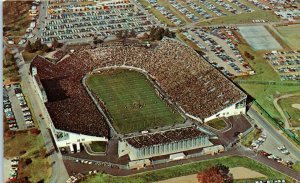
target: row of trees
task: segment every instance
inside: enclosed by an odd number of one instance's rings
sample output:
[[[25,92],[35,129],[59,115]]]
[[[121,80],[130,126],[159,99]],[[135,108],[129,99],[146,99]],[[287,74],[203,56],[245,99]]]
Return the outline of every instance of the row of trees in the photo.
[[[57,48],[59,48],[63,46],[63,44],[58,42],[57,38],[54,38],[51,45],[53,46],[49,47],[48,48],[47,44],[44,44],[42,43],[40,38],[38,39],[33,43],[31,43],[28,39],[27,45],[26,43],[25,51],[30,52],[28,53],[33,53],[39,51],[48,52],[53,51]]]
[[[251,60],[254,60],[255,58],[253,55],[246,51],[244,53],[245,57]]]
[[[152,41],[164,39],[162,38],[165,37],[165,36],[170,38],[174,38],[175,37],[175,33],[171,31],[167,28],[165,29],[161,27],[152,27],[149,33],[144,33],[143,37],[144,39]],[[130,30],[121,30],[117,32],[116,37],[119,39],[134,38],[138,35],[137,34],[134,29]]]

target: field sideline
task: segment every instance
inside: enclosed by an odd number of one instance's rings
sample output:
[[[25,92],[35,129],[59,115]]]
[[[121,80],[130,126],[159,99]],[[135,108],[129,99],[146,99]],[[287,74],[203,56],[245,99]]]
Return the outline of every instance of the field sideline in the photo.
[[[184,123],[184,118],[179,113],[173,109],[164,101],[160,99],[152,85],[152,83],[141,73],[135,71],[131,71],[123,69],[119,69],[117,70],[108,70],[101,72],[103,73],[89,76],[87,80],[87,84],[92,91],[103,101],[112,119],[113,125],[117,132],[125,134],[152,128],[180,123]]]

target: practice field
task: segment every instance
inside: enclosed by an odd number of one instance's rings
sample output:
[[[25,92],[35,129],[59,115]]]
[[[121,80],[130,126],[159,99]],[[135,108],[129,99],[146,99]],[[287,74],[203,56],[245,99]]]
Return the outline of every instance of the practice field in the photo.
[[[255,50],[273,50],[282,49],[281,45],[276,41],[274,37],[272,37],[272,36],[264,26],[241,26],[240,28],[239,26],[239,31],[243,37],[251,47]]]
[[[99,74],[91,75],[87,80],[87,84],[92,91],[103,101],[112,120],[112,124],[117,131],[124,134],[162,126],[171,125],[178,123],[183,123],[184,119],[181,115],[158,96],[151,82],[141,73],[135,71],[131,71],[123,69],[116,70],[106,70]]]
[[[300,29],[300,25],[287,25],[289,26],[284,26],[276,27],[277,30],[280,34],[281,39],[282,39],[292,48],[296,50],[298,50],[300,47],[300,33],[299,35]]]
[[[300,108],[297,107],[300,105],[300,95],[298,96],[294,96],[287,98],[286,98],[279,100],[279,104],[284,112],[286,117],[289,119],[293,127],[300,127]]]

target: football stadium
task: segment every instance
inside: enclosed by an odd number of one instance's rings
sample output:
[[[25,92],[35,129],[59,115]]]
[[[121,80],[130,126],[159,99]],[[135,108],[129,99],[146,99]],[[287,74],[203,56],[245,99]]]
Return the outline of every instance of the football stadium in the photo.
[[[35,57],[31,65],[32,76],[36,83],[41,83],[37,86],[46,96],[46,101],[41,98],[45,103],[51,122],[50,127],[55,140],[58,147],[70,147],[70,152],[74,151],[74,146],[80,149],[80,144],[85,144],[94,141],[109,141],[113,139],[118,139],[118,157],[129,156],[130,161],[141,160],[153,157],[178,153],[213,146],[209,139],[212,133],[202,128],[201,124],[219,117],[227,117],[246,113],[246,103],[247,95],[207,62],[200,57],[193,49],[173,39],[163,39],[162,41],[151,43],[150,46],[138,41],[121,42],[117,41],[103,43],[94,47],[86,46],[71,53],[61,61],[54,63],[40,56]]]

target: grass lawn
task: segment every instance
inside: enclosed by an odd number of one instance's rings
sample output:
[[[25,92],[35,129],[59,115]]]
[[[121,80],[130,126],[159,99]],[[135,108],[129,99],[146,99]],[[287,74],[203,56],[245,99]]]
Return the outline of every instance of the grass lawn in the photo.
[[[295,25],[283,26],[275,27],[276,29],[279,33],[280,38],[284,40],[291,48],[295,49],[295,50],[300,48],[300,33],[299,35],[300,29],[300,25],[298,24],[299,25]]]
[[[299,104],[300,106],[300,94],[299,96],[295,96],[279,100],[279,104],[283,110],[286,116],[290,121],[291,122],[293,127],[300,127],[300,109],[298,109],[291,106],[294,104]]]
[[[23,155],[29,154],[28,155],[37,150],[41,150],[39,149],[44,146],[44,143],[41,134],[37,135],[31,134],[29,131],[24,133],[18,134],[20,133],[17,134],[13,137],[5,140],[4,149],[4,156],[6,157],[10,157],[19,156],[19,152],[26,149],[27,153]]]
[[[8,31],[11,36],[24,36],[24,35],[26,32],[26,30],[29,26],[31,21],[31,17],[27,14],[25,14],[18,17],[17,17],[13,23],[6,24],[7,27],[9,27],[8,30],[10,31]]]
[[[138,72],[121,69],[113,70],[104,71],[100,74],[92,75],[86,80],[89,87],[95,94],[99,96],[104,103],[112,119],[113,125],[118,132],[123,133],[130,133],[160,126],[172,125],[178,123],[184,123],[184,118],[179,113],[172,108],[164,101],[159,98],[151,82],[142,74]]]
[[[273,103],[274,98],[277,96],[289,93],[295,93],[300,91],[299,86],[272,85],[252,84],[248,84],[244,83],[239,85],[249,94],[256,99],[259,104],[274,118],[281,119],[281,117],[279,113],[274,106]],[[247,80],[264,81],[268,81],[285,82],[280,80],[280,76],[276,73],[272,67],[263,57],[264,52],[260,51],[254,51],[250,46],[243,44],[239,44],[238,48],[242,54],[246,51],[253,55],[256,59],[248,61],[250,65],[254,70],[256,74],[252,76],[242,77],[237,78],[236,80]]]
[[[106,144],[108,143],[100,141],[96,141],[94,142],[93,142],[89,144],[92,150],[92,151],[97,152],[105,152],[106,150]]]
[[[103,183],[107,182],[114,183],[148,183],[157,181],[164,180],[176,177],[188,175],[197,173],[209,167],[219,163],[226,165],[230,168],[235,167],[239,167],[241,166],[256,171],[265,175],[271,179],[285,179],[291,183],[291,179],[281,173],[274,170],[270,168],[265,165],[244,157],[234,157],[226,157],[209,160],[193,163],[181,165],[176,166],[167,168],[134,175],[130,176],[120,177],[116,177],[105,174],[99,174],[88,178],[82,182],[91,183]]]
[[[206,124],[215,129],[219,130],[223,129],[227,126],[226,122],[222,119],[214,119],[212,120],[207,122]]]
[[[195,43],[190,40],[184,35],[181,33],[177,33],[176,36],[182,41],[194,49],[194,50],[201,51],[201,50]]]
[[[255,130],[253,130],[242,139],[242,145],[246,146],[247,147],[251,146],[252,141],[258,139],[261,131],[259,129],[255,128],[253,129]]]
[[[300,162],[298,162],[293,165],[293,169],[299,172],[300,172]]]
[[[252,23],[252,19],[253,20],[261,19],[268,20],[271,22],[275,22],[280,20],[272,11],[259,10],[249,13],[244,13],[236,15],[228,16],[224,16],[216,18],[201,22],[197,25],[202,26],[203,26],[219,24],[235,24]]]
[[[38,135],[32,134],[28,131],[27,132],[15,134],[14,136],[10,138],[6,137],[4,142],[4,157],[8,158],[11,157],[19,156],[23,158],[30,158],[32,159],[32,163],[25,167],[22,171],[23,172],[22,177],[28,176],[30,181],[33,182],[39,182],[37,181],[44,179],[46,183],[49,177],[50,177],[51,169],[49,165],[49,159],[47,158],[41,157],[39,156],[39,152],[44,145],[44,142],[41,134]],[[21,155],[19,153],[24,150],[27,152],[25,154]]]

